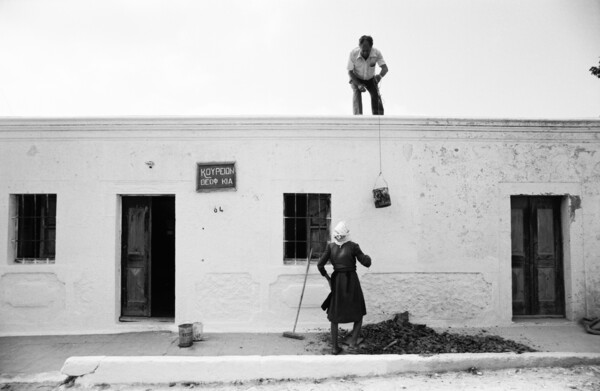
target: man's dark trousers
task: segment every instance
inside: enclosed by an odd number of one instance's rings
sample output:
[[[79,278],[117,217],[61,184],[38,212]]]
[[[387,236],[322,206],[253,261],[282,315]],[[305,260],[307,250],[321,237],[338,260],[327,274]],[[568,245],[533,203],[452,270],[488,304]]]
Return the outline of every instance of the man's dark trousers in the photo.
[[[384,115],[384,110],[383,105],[381,99],[379,95],[378,86],[376,82],[374,77],[369,80],[358,79],[360,83],[364,85],[369,93],[371,98],[371,107],[373,115]],[[363,114],[362,105],[362,93],[354,83],[350,81],[351,86],[353,90],[353,111],[355,115],[359,115]]]

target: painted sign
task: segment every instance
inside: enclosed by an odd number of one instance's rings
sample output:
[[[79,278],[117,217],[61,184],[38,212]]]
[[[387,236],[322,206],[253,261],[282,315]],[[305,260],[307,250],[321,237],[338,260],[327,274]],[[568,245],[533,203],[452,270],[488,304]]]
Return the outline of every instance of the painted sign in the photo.
[[[223,162],[219,163],[197,163],[197,185],[196,192],[227,190],[236,190],[236,171],[235,162]]]

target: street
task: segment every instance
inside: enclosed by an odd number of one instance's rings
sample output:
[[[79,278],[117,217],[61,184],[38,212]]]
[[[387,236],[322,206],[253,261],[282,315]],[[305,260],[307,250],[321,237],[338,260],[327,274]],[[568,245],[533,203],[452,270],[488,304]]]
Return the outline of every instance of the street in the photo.
[[[206,391],[252,391],[256,390],[267,391],[317,391],[321,390],[348,391],[427,390],[596,390],[600,390],[600,366],[578,366],[570,368],[545,368],[511,369],[483,372],[474,368],[469,371],[459,372],[423,374],[406,374],[383,377],[355,378],[349,377],[338,379],[303,381],[282,381],[268,380],[230,384],[207,384],[185,383],[153,385],[149,384],[137,385],[114,385],[102,384],[88,388],[95,391],[188,391],[192,389]],[[77,385],[33,384],[6,384],[1,387],[1,391],[48,391],[52,390],[67,391],[87,388]]]

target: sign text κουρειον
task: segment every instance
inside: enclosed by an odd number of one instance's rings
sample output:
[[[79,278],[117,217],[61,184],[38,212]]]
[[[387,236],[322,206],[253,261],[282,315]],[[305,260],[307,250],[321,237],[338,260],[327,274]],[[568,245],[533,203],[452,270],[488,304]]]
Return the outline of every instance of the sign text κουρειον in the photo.
[[[211,191],[223,189],[236,189],[236,173],[235,162],[226,162],[222,163],[198,163],[197,180],[197,192],[207,191]]]

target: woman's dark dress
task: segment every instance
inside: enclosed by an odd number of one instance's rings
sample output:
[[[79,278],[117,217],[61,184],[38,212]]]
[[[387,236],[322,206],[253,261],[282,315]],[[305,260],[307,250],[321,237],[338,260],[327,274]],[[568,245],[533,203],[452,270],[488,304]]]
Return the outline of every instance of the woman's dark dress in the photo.
[[[334,243],[328,244],[326,249],[319,260],[317,266],[323,277],[327,274],[324,266],[329,260],[334,268],[334,272],[331,276],[331,293],[323,305],[323,309],[327,309],[328,321],[336,323],[347,323],[360,321],[366,313],[366,307],[364,297],[356,271],[356,260],[368,268],[371,264],[371,258],[362,252],[358,244],[350,241],[340,246]]]

